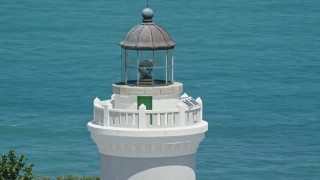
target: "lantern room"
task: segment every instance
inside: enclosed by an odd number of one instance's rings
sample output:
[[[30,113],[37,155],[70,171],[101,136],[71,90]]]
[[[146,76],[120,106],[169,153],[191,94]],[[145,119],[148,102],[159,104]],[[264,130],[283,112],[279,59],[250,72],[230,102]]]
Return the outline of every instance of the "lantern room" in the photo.
[[[121,47],[121,84],[132,86],[159,86],[172,84],[174,81],[174,47],[176,43],[172,40],[169,34],[161,27],[153,23],[153,10],[147,7],[142,12],[143,22],[130,30],[119,44]]]

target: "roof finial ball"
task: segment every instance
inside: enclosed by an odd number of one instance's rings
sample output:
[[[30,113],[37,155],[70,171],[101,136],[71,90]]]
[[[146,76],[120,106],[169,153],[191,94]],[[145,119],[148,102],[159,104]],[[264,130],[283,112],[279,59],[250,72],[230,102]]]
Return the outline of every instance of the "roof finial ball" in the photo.
[[[151,8],[147,7],[143,9],[142,12],[143,22],[152,22],[153,14],[153,10]]]

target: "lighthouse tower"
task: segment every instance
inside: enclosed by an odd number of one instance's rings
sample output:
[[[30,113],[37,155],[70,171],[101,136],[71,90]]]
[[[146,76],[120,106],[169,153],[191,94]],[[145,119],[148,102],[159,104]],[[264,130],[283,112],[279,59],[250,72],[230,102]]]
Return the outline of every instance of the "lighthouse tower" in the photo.
[[[194,98],[183,92],[183,84],[174,81],[174,51],[175,43],[164,29],[153,22],[153,10],[146,7],[142,12],[143,22],[131,29],[120,43],[121,49],[121,82],[112,84],[113,94],[109,100],[101,100],[97,98],[93,101],[94,109],[94,120],[87,124],[91,137],[97,145],[100,155],[100,180],[196,180],[195,165],[195,154],[200,142],[205,138],[205,133],[208,129],[208,123],[202,119],[202,99]]]

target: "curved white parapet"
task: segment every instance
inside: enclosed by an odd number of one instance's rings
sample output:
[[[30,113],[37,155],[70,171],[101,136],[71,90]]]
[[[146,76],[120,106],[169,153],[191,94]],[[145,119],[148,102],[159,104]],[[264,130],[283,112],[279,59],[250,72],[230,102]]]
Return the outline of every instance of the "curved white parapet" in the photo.
[[[112,136],[143,137],[159,137],[178,136],[191,135],[205,133],[208,129],[208,124],[206,121],[202,120],[200,123],[189,126],[170,128],[147,129],[135,129],[131,128],[113,127],[109,127],[98,125],[92,122],[87,123],[88,129],[91,133],[108,135]]]
[[[171,128],[184,126],[188,126],[196,124],[200,122],[202,118],[202,103],[197,103],[197,105],[189,107],[182,102],[185,100],[178,101],[178,102],[175,108],[169,109],[165,106],[161,109],[151,110],[146,110],[146,108],[143,104],[138,110],[128,109],[115,109],[113,103],[114,103],[112,99],[110,100],[100,101],[97,97],[94,101],[94,123],[103,126],[107,126],[129,128],[136,128],[140,129],[151,128]],[[151,116],[153,120],[152,123],[148,120]]]
[[[177,128],[157,129],[142,129],[120,128],[99,126],[90,122],[88,124],[88,128],[91,134],[91,138],[95,141],[101,154],[125,157],[165,157],[186,155],[195,153],[198,147],[200,142],[204,139],[205,133],[208,129],[208,125],[206,121],[201,121],[200,123],[192,126],[181,127]]]

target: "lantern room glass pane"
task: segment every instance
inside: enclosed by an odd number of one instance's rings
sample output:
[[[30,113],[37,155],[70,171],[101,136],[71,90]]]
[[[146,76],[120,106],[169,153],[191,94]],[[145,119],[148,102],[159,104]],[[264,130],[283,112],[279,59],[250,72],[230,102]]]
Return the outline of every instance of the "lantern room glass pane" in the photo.
[[[166,60],[167,50],[157,50],[159,51],[155,51],[154,54],[154,66],[157,67],[166,67]]]
[[[149,60],[149,61],[153,62],[154,51],[150,50],[139,50],[137,51],[138,57],[138,59],[139,63],[145,60]]]
[[[174,81],[174,64],[173,62],[174,58],[173,53],[173,49],[169,49],[171,50],[167,50],[167,75],[168,83],[173,83]]]
[[[123,49],[122,52],[122,84],[145,86],[151,86],[164,85],[173,83],[173,55],[173,50],[133,50]]]
[[[167,62],[166,55],[167,57],[167,51],[165,50],[159,50],[154,52],[154,81],[155,85],[167,84],[166,70]]]
[[[136,85],[137,81],[137,51],[135,50],[122,49],[122,69],[122,75],[121,80],[123,84],[127,84]]]
[[[128,79],[127,84],[130,85],[137,85],[137,68],[135,67],[132,67],[128,68]]]
[[[125,49],[121,49],[121,81],[122,83],[126,82],[126,75],[125,77],[126,72],[125,63],[126,63],[126,59],[125,52],[126,54],[125,50],[126,51]]]
[[[139,50],[137,54],[138,54],[138,57],[137,70],[139,74],[138,79],[138,85],[143,86],[152,86],[153,84],[153,76],[154,70],[153,72],[154,56],[154,51],[148,50]]]

